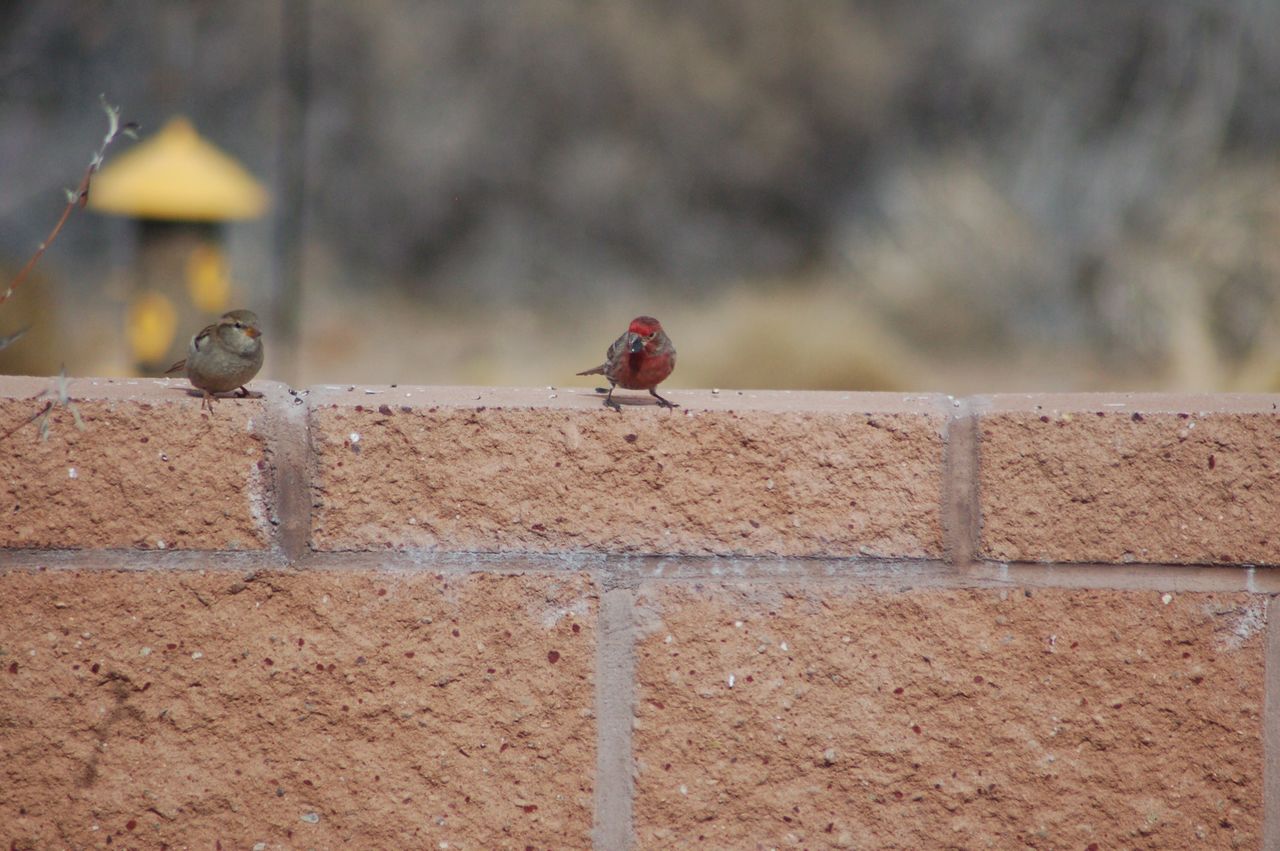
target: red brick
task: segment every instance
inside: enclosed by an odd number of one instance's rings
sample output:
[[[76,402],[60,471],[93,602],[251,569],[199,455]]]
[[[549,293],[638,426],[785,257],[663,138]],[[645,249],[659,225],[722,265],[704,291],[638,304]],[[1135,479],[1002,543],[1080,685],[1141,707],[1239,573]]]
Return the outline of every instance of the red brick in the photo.
[[[263,549],[269,544],[274,501],[270,455],[264,435],[268,402],[261,398],[219,400],[213,418],[201,413],[199,398],[186,395],[186,381],[80,379],[69,382],[69,394],[85,425],[77,430],[70,412],[59,406],[53,411],[47,440],[40,440],[36,424],[22,424],[48,402],[31,398],[57,383],[57,379],[9,378],[0,379],[0,434],[16,429],[0,446],[0,548],[38,548]],[[254,387],[279,394],[279,385],[254,381]]]
[[[1070,396],[996,396],[987,403],[979,421],[981,556],[997,560],[1014,561],[1280,564],[1280,414],[1276,397],[1223,395],[1192,397],[1138,395]]]
[[[646,584],[637,605],[645,636],[637,648],[636,829],[640,848],[700,847],[1088,848],[1259,847],[1262,826],[1263,595],[1083,590],[878,590],[844,584],[685,583]]]
[[[758,555],[866,555],[933,558],[943,553],[939,503],[947,402],[941,396],[905,397],[890,394],[673,391],[677,411],[630,405],[619,415],[602,407],[598,396],[580,392],[459,388],[376,389],[312,391],[313,546],[322,550],[421,548],[436,550]]]
[[[262,572],[251,578],[227,571],[14,571],[0,573],[0,730],[0,836],[20,847],[102,847],[110,835],[119,847],[249,848],[260,841],[272,847],[463,848],[587,847],[590,843],[595,748],[593,712],[596,594],[590,579],[576,573],[435,575],[369,570]]]

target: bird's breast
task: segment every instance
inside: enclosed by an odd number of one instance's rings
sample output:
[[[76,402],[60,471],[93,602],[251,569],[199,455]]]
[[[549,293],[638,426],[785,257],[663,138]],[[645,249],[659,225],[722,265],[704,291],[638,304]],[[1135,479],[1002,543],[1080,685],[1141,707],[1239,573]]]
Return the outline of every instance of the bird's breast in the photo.
[[[643,352],[630,354],[621,361],[617,376],[610,376],[621,386],[626,389],[653,389],[670,375],[674,367],[674,358],[669,354],[654,355]]]

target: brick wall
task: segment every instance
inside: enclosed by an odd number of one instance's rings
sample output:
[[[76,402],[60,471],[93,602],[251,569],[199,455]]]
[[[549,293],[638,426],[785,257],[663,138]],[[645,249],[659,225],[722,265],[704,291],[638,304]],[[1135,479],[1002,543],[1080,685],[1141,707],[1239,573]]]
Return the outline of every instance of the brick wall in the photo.
[[[220,401],[212,418],[176,382],[77,380],[69,388],[85,429],[57,408],[45,442],[29,423],[49,379],[0,378],[0,455],[0,837],[9,847],[436,848],[1280,848],[1280,632],[1269,611],[1280,582],[1280,396],[950,396],[672,390],[677,412],[630,404],[619,417],[582,390],[341,386],[298,391],[261,381],[262,399]]]

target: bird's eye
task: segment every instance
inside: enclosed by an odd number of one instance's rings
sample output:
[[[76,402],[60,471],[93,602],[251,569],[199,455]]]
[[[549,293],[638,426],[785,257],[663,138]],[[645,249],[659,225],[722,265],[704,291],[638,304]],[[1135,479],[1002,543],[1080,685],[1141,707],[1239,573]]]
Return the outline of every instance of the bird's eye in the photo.
[[[236,328],[242,329],[244,328],[244,324],[242,322],[238,321],[234,323],[234,324]]]

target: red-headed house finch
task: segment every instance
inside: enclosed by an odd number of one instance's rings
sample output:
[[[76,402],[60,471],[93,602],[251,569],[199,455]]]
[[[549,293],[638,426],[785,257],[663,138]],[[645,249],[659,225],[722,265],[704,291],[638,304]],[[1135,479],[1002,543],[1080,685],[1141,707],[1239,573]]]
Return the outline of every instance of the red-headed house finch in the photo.
[[[584,375],[602,374],[610,381],[610,388],[604,400],[605,405],[621,413],[620,404],[612,399],[612,393],[616,386],[634,390],[647,390],[663,406],[673,408],[678,406],[656,393],[656,387],[670,375],[676,364],[676,349],[656,318],[641,316],[632,320],[627,332],[618,338],[608,349],[604,364],[577,374]]]
[[[207,326],[192,338],[187,358],[176,363],[166,371],[166,375],[183,370],[193,386],[203,391],[202,408],[207,406],[211,414],[214,395],[240,388],[242,396],[250,395],[244,385],[254,378],[263,364],[264,354],[258,317],[251,311],[242,309],[224,313],[216,324]]]

